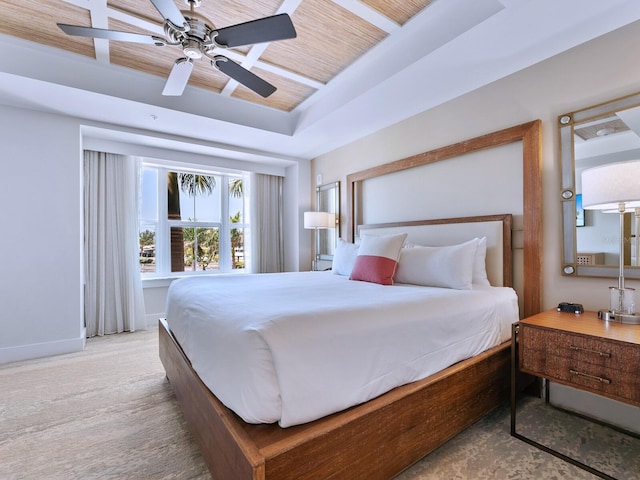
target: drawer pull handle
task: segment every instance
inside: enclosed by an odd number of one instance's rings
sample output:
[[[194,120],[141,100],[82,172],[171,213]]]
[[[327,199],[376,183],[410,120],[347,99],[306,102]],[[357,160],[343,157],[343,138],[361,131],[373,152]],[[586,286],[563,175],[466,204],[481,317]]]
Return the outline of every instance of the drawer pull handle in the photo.
[[[605,378],[592,375],[584,373],[571,369],[570,368],[570,373],[574,375],[579,376],[598,381],[598,382],[606,384],[610,384],[611,382],[610,380]]]
[[[580,347],[574,345],[570,345],[570,349],[577,351],[579,351],[596,354],[602,357],[610,358],[611,354],[607,352],[602,352],[594,350],[591,350]]]

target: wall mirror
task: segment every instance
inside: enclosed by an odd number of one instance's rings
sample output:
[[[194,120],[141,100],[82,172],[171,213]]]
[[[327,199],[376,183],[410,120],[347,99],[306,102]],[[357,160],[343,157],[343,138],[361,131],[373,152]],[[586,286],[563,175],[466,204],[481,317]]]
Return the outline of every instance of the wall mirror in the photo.
[[[328,228],[316,229],[316,260],[332,261],[340,232],[340,181],[316,186],[316,210],[322,212],[327,212],[335,216],[335,228]]]
[[[577,111],[558,116],[561,168],[561,190],[560,195],[563,223],[562,274],[569,276],[617,277],[619,272],[620,238],[620,223],[618,214],[592,210],[584,211],[581,204],[581,174],[583,170],[602,164],[640,159],[640,93],[639,93]],[[640,278],[639,220],[640,212],[625,213],[625,228],[623,253],[625,277]]]

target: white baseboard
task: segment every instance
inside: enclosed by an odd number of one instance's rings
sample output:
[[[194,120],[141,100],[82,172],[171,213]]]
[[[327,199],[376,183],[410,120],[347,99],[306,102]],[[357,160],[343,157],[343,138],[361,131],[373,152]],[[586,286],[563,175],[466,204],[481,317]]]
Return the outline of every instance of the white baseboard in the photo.
[[[0,364],[8,363],[37,358],[75,352],[84,350],[86,338],[86,331],[83,327],[80,338],[70,339],[11,347],[0,348]]]
[[[145,315],[145,319],[147,328],[152,327],[157,327],[159,319],[165,317],[165,313],[156,313],[152,314],[149,314]]]

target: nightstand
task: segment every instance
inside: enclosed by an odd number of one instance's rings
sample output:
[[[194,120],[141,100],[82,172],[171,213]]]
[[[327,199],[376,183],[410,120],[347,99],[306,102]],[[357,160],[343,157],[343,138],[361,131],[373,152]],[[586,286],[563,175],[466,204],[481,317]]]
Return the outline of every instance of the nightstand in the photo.
[[[516,411],[517,393],[516,380],[520,374],[528,374],[538,378],[547,386],[545,398],[548,402],[548,381],[554,382],[640,407],[640,326],[601,321],[595,311],[578,314],[558,312],[554,309],[526,318],[513,326],[512,337],[512,383],[511,406],[511,431],[512,435],[603,478],[611,479],[612,477],[581,462],[526,437],[516,431]]]

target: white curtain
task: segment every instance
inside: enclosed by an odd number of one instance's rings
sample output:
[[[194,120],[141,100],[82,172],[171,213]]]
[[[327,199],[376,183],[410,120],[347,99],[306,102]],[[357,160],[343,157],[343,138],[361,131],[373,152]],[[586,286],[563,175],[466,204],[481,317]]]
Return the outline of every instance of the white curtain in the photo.
[[[283,177],[261,174],[252,174],[250,183],[251,241],[251,273],[271,273],[284,271],[283,215]]]
[[[145,320],[141,281],[139,273],[138,228],[138,209],[139,159],[131,157],[92,151],[84,151],[84,245],[85,267],[85,322],[88,336],[102,335],[145,328]]]

